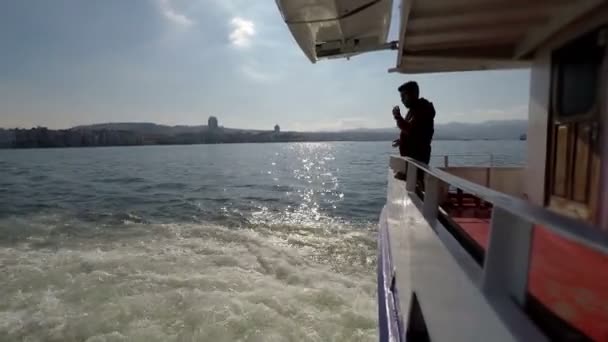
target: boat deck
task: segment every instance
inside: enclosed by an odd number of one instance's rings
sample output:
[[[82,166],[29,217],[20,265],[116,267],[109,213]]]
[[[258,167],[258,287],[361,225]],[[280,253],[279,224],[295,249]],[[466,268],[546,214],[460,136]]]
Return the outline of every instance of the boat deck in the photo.
[[[394,300],[380,298],[379,314],[381,330],[387,335],[405,333],[428,333],[433,340],[450,341],[608,341],[608,256],[608,236],[592,225],[558,214],[515,195],[509,195],[404,157],[391,157],[387,193],[387,202],[380,220],[380,247],[388,247],[379,254],[385,267],[379,269],[383,276],[379,293],[394,295]],[[394,172],[406,172],[406,182],[394,179]],[[424,187],[417,180],[420,169],[426,173]],[[396,330],[391,323],[403,316],[403,322]]]
[[[604,255],[567,240],[547,230],[540,226],[536,226],[534,232],[529,283],[528,287],[530,292],[545,306],[558,316],[596,341],[608,341],[608,272],[608,257]],[[483,249],[487,249],[490,227],[490,219],[484,218],[451,216],[452,220],[456,223]]]

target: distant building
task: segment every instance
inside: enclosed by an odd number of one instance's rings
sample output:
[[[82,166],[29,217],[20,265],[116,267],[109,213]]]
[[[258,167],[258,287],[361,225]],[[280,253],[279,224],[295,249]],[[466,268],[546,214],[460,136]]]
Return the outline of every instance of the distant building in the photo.
[[[208,120],[208,126],[209,130],[216,130],[218,127],[218,120],[216,117],[212,116],[210,116]]]
[[[278,124],[274,126],[274,132],[276,133],[280,133],[280,127]]]
[[[16,136],[14,130],[8,130],[0,129],[0,147],[13,147],[15,143]]]

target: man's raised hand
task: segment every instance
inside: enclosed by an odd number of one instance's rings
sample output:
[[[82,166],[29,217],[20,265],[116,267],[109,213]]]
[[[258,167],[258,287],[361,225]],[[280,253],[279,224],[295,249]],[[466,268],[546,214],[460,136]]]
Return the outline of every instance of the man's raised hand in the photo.
[[[401,116],[400,110],[399,106],[394,106],[392,111],[394,118],[402,117]]]

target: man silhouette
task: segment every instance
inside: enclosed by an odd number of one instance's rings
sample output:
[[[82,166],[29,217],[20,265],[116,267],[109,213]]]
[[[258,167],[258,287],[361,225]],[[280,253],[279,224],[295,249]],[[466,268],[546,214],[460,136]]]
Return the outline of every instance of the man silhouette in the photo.
[[[400,129],[400,137],[392,143],[394,147],[399,147],[400,155],[405,157],[409,157],[426,164],[430,162],[431,148],[431,144],[434,133],[434,124],[435,110],[433,104],[427,100],[420,97],[418,84],[412,80],[402,85],[398,88],[402,102],[408,110],[408,114],[404,118],[401,114],[399,106],[395,106],[392,112],[398,128]],[[405,175],[398,175],[398,178],[403,178]],[[419,182],[421,177],[421,172],[419,172]]]

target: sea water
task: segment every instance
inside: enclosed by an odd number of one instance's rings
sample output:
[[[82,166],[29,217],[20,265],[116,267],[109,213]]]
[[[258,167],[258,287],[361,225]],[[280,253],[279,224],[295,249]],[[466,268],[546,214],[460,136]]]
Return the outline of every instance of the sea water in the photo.
[[[376,222],[384,203],[390,142],[358,143],[325,143],[256,144],[17,150],[0,150],[0,341],[376,341],[376,320]],[[452,154],[450,164],[474,164],[486,162],[490,153],[497,165],[521,165],[525,158],[525,141],[496,142],[492,141],[451,142],[435,141],[433,163],[443,163],[442,154]]]

